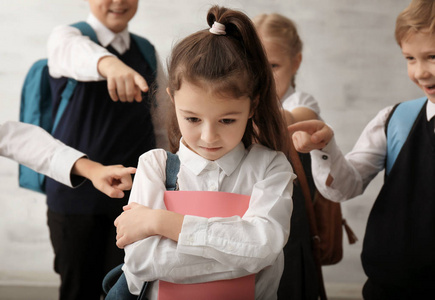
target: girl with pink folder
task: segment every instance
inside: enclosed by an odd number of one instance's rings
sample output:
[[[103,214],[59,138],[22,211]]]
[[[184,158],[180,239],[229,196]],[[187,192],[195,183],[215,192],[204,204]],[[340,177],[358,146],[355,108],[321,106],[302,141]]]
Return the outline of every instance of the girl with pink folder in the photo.
[[[275,299],[283,267],[283,248],[289,236],[294,174],[287,158],[287,132],[279,110],[272,72],[254,27],[246,14],[214,5],[207,14],[208,29],[197,32],[180,41],[173,50],[168,67],[169,81],[167,91],[172,101],[171,125],[169,131],[173,151],[181,161],[176,181],[180,192],[165,192],[167,152],[161,149],[149,151],[140,157],[129,203],[116,221],[118,247],[125,249],[125,263],[123,270],[131,293],[138,296],[144,282],[150,282],[146,295],[149,300],[165,299],[165,294],[172,291],[181,300],[186,286],[193,286],[186,299],[230,299],[223,292],[229,289],[236,299]],[[192,298],[197,289],[202,289],[206,283],[205,296]],[[222,288],[220,283],[229,284]]]

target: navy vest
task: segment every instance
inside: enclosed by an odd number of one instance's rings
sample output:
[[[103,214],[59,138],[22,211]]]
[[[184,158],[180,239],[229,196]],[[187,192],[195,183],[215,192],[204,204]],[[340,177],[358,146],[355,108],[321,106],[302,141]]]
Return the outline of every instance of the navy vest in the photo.
[[[426,105],[424,105],[417,118],[411,131],[388,176],[386,176],[384,184],[372,209],[368,221],[363,245],[362,260],[363,268],[370,279],[378,284],[419,289],[432,287],[435,282],[435,141],[433,135],[433,129],[426,118]]]
[[[66,144],[87,154],[89,158],[105,165],[118,164],[136,167],[140,155],[149,150],[155,148],[155,139],[153,126],[150,113],[152,89],[149,93],[143,94],[143,102],[112,102],[107,89],[107,81],[99,81],[97,82],[79,82],[76,88],[53,136]],[[120,209],[128,199],[129,193],[126,193],[124,200],[110,198],[93,187],[89,180],[74,190],[47,177],[46,189],[48,206],[50,210],[61,213],[76,214],[88,214],[103,213]],[[120,56],[110,45],[107,49],[112,53],[143,76],[151,88],[155,80],[154,74],[142,56],[135,42],[131,39],[131,45],[129,50]],[[54,115],[60,101],[60,97],[68,78],[50,78],[53,98]]]

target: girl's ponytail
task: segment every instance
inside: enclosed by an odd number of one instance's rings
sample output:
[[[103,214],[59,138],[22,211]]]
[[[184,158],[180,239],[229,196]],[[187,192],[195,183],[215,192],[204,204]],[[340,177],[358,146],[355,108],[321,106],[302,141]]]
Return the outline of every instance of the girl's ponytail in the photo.
[[[180,88],[183,80],[193,84],[211,89],[215,93],[231,95],[236,98],[247,95],[251,100],[251,108],[254,116],[249,120],[242,142],[247,147],[254,143],[259,143],[272,149],[287,152],[288,139],[284,121],[279,108],[279,103],[276,93],[272,71],[253,23],[244,13],[223,7],[212,6],[207,15],[207,22],[210,28],[190,35],[177,44],[173,50],[168,66],[169,80],[169,90],[172,95]]]

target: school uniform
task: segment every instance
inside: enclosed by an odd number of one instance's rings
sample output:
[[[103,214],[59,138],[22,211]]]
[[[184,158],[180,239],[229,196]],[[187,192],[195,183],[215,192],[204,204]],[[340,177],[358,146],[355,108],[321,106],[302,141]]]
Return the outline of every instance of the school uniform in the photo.
[[[284,249],[285,264],[278,291],[278,299],[318,300],[319,291],[319,285],[316,265],[314,259],[312,248],[312,242],[307,214],[306,212],[305,199],[299,185],[295,185],[293,193],[293,200],[294,206],[291,221],[291,231],[289,239]],[[317,102],[313,96],[304,92],[296,91],[291,85],[281,99],[282,107],[286,110],[291,112],[292,110],[300,107],[304,107],[310,109],[320,117],[320,108]],[[311,163],[309,155],[300,153],[299,155],[302,163],[310,190],[312,197],[314,194],[315,188],[311,173]]]
[[[374,204],[368,220],[362,255],[362,264],[368,280],[363,290],[364,299],[428,299],[434,296],[435,268],[435,217],[435,190],[432,183],[435,178],[434,150],[435,144],[433,125],[428,122],[435,114],[435,104],[428,101],[419,114],[408,137],[401,150],[390,173],[386,176],[384,184]],[[373,178],[384,169],[387,152],[387,141],[385,131],[385,124],[394,106],[390,106],[380,111],[374,119],[366,126],[352,151],[343,157],[335,142],[331,141],[322,151],[316,150],[311,152],[313,163],[313,172],[317,187],[325,197],[338,201],[346,200],[361,194]],[[329,173],[335,179],[329,188],[324,184]]]
[[[193,283],[234,278],[256,273],[255,299],[276,299],[279,281],[283,268],[283,256],[282,249],[286,242],[290,231],[289,221],[292,211],[292,182],[295,177],[290,164],[284,154],[271,150],[259,145],[254,145],[246,150],[241,142],[235,149],[216,161],[209,161],[194,153],[181,142],[178,154],[181,163],[178,175],[178,185],[180,190],[197,191],[218,191],[242,194],[251,196],[249,207],[243,217],[217,218],[206,218],[191,216],[185,216],[178,243],[160,236],[153,236],[129,245],[125,249],[125,264],[123,269],[131,292],[138,295],[144,281],[164,280],[179,283]],[[162,150],[153,150],[141,156],[131,194],[130,202],[136,202],[157,209],[166,209],[162,200],[165,190],[165,182],[166,152]],[[157,299],[158,281],[155,281],[147,297],[151,300]]]
[[[83,177],[71,175],[71,171],[76,161],[81,158],[86,156],[85,154],[65,145],[61,142],[55,139],[43,129],[39,127],[21,122],[8,121],[0,125],[0,156],[11,159],[36,171],[52,178],[69,187],[76,187],[85,180]]]
[[[290,86],[280,101],[281,101],[282,107],[286,110],[291,112],[294,108],[303,107],[310,109],[314,112],[320,117],[320,108],[316,99],[311,95],[307,93],[295,90],[293,86]]]
[[[117,35],[109,30],[91,14],[87,21],[94,30],[102,46],[95,44],[73,27],[63,26],[56,28],[51,36],[48,43],[50,82],[53,100],[54,116],[60,102],[62,92],[67,82],[67,77],[74,77],[78,83],[53,135],[57,139],[74,148],[84,152],[93,160],[105,165],[121,164],[125,166],[136,166],[139,155],[156,147],[156,138],[152,114],[153,101],[151,96],[153,89],[143,95],[143,102],[113,102],[108,93],[107,84],[98,74],[96,69],[98,58],[109,54],[117,57],[144,77],[151,89],[157,77],[142,55],[137,45],[130,37],[127,29]],[[129,196],[128,191],[123,199],[112,199],[94,188],[91,182],[86,182],[77,189],[70,190],[48,178],[46,185],[48,212],[48,224],[55,255],[54,270],[61,275],[60,299],[98,299],[102,293],[101,282],[107,272],[123,261],[123,251],[115,246],[116,231],[113,222],[122,211],[122,206],[126,204]]]

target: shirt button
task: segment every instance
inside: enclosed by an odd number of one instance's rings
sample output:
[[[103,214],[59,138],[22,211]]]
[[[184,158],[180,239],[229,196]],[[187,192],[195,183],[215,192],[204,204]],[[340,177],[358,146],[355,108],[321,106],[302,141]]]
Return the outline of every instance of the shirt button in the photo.
[[[328,156],[326,155],[322,155],[322,159],[324,160],[327,160],[328,158]]]

